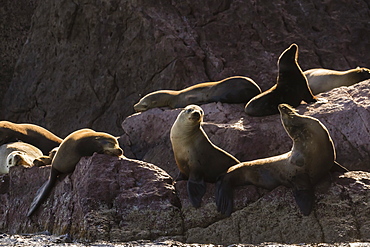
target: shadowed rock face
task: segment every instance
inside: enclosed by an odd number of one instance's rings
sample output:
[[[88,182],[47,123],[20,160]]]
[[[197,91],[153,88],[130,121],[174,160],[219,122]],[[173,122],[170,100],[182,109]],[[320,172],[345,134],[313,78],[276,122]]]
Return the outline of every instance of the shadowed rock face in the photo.
[[[134,111],[133,106],[144,94],[161,89],[181,89],[199,82],[220,80],[229,76],[240,75],[251,77],[265,90],[275,84],[277,73],[276,61],[281,52],[294,42],[300,46],[299,62],[303,70],[315,67],[346,69],[362,66],[369,67],[367,53],[370,46],[368,17],[369,7],[366,1],[334,1],[288,2],[279,0],[271,2],[239,1],[167,1],[104,1],[94,2],[83,0],[39,0],[32,19],[32,26],[14,71],[14,76],[3,100],[1,117],[16,122],[30,122],[44,126],[62,137],[79,128],[88,127],[117,135],[122,134],[120,123]]]

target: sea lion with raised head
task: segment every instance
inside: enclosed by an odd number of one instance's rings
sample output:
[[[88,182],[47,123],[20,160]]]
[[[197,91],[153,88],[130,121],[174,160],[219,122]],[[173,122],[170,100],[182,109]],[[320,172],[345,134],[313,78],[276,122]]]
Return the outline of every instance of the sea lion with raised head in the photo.
[[[114,156],[120,156],[124,154],[120,147],[116,138],[106,133],[100,132],[96,132],[90,129],[82,129],[74,132],[69,135],[64,139],[56,153],[54,158],[52,159],[51,170],[49,178],[37,192],[28,212],[27,216],[31,216],[46,198],[53,187],[59,174],[63,174],[72,173],[80,159],[85,156],[91,156],[94,152]]]
[[[360,82],[364,80],[370,79],[370,70],[366,68],[357,67],[357,68],[344,71],[340,71],[320,68],[311,69],[304,71],[304,73],[308,81],[309,86],[311,90],[314,95],[324,92],[326,92],[338,87],[345,86],[350,86],[356,83]]]
[[[30,144],[18,141],[18,142],[7,143],[0,146],[0,174],[5,174],[9,173],[9,168],[16,165],[21,165],[25,167],[33,167],[33,160],[38,157],[42,156],[42,152],[36,147]]]
[[[316,98],[312,93],[307,83],[307,80],[298,63],[298,45],[293,44],[281,54],[278,60],[278,69],[279,73],[277,79],[277,83],[270,89],[256,96],[247,103],[245,107],[245,112],[251,116],[265,116],[279,113],[278,108],[279,104],[285,103],[295,107],[299,106],[303,99],[306,103],[317,102]]]
[[[292,150],[284,154],[267,158],[244,162],[231,167],[223,177],[217,182],[216,191],[216,202],[218,210],[223,214],[230,215],[233,209],[233,189],[237,186],[252,184],[267,189],[271,190],[280,185],[282,185],[293,188],[293,193],[298,206],[303,215],[309,215],[312,209],[315,200],[314,193],[314,185],[326,174],[331,170],[344,172],[349,171],[340,165],[335,161],[336,157],[335,149],[331,138],[327,129],[320,121],[313,117],[300,115],[291,107],[286,104],[280,104],[279,109],[283,126],[293,142]]]
[[[255,96],[262,92],[259,87],[251,78],[240,76],[234,76],[215,82],[207,82],[194,85],[178,91],[174,90],[159,90],[146,95],[136,104],[134,106],[135,111],[140,112],[153,108],[160,107],[180,108],[192,104],[203,104],[212,102],[233,103],[246,103]]]
[[[40,149],[44,154],[48,154],[53,148],[58,146],[63,140],[57,136],[46,129],[37,125],[31,124],[20,124],[14,123],[7,121],[0,121],[0,145],[7,143],[14,142],[19,140],[23,142],[28,143]]]
[[[202,198],[206,191],[206,182],[215,183],[220,175],[226,172],[228,168],[240,162],[230,154],[216,146],[211,142],[201,126],[203,119],[204,113],[201,107],[194,105],[189,105],[180,112],[170,131],[170,137],[175,158],[176,163],[180,171],[178,180],[188,180],[187,185],[187,189],[190,201],[194,207],[198,208],[200,206]]]

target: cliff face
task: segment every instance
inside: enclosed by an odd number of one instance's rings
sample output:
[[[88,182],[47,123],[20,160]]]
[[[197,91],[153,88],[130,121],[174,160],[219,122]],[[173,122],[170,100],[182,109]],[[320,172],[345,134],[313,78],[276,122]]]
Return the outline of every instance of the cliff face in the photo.
[[[367,53],[370,49],[370,25],[368,21],[370,14],[368,3],[364,0],[353,2],[343,1],[277,1],[270,2],[246,1],[180,1],[128,1],[40,0],[34,13],[29,34],[17,63],[12,81],[2,102],[2,118],[17,122],[30,122],[42,125],[63,137],[77,128],[88,127],[118,135],[122,133],[120,126],[123,120],[133,112],[133,104],[145,94],[158,89],[179,89],[199,82],[217,80],[234,75],[251,76],[264,90],[273,85],[276,78],[276,61],[281,52],[295,41],[300,47],[299,61],[303,69],[322,67],[337,69],[346,69],[358,66],[369,66]]]

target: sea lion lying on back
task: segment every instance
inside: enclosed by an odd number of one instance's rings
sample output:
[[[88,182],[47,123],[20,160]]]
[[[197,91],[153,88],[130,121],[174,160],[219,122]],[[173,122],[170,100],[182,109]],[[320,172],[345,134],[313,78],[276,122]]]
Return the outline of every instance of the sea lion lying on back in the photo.
[[[259,87],[251,78],[240,76],[233,76],[220,81],[200,83],[196,85],[178,91],[172,90],[162,90],[153,92],[145,96],[136,104],[134,106],[135,111],[140,112],[145,111],[152,108],[161,107],[181,108],[191,104],[201,104],[213,102],[232,103],[245,103],[255,96],[262,92]]]
[[[293,193],[298,206],[304,215],[309,215],[312,209],[315,200],[314,193],[314,185],[325,175],[331,170],[345,172],[349,170],[341,166],[335,161],[336,155],[334,145],[326,127],[320,121],[315,118],[298,114],[295,110],[286,104],[280,104],[279,109],[282,123],[286,131],[293,141],[292,150],[284,154],[268,158],[245,162],[230,167],[226,174],[218,181],[216,191],[216,202],[218,210],[223,214],[230,215],[233,209],[233,189],[237,186],[251,184],[270,190],[280,185],[282,185],[293,188]]]
[[[349,86],[367,79],[370,79],[370,70],[366,68],[357,67],[357,68],[344,71],[339,71],[320,68],[312,69],[304,71],[304,73],[307,78],[309,86],[311,90],[314,95],[324,92],[326,92],[338,87],[345,86]]]
[[[9,168],[16,165],[21,165],[25,167],[33,167],[33,160],[38,157],[42,155],[42,152],[36,147],[30,144],[18,141],[18,142],[7,143],[0,146],[0,174],[5,174],[9,173]]]
[[[178,167],[180,171],[179,177],[176,181],[183,180],[188,180],[187,185],[187,189],[190,201],[194,207],[198,208],[200,206],[202,198],[206,191],[206,182],[215,183],[220,175],[226,172],[229,167],[240,162],[234,157],[225,151],[214,145],[209,139],[201,126],[203,119],[204,113],[201,107],[194,105],[189,105],[180,112],[170,131],[170,137],[175,158]]]
[[[307,103],[315,102],[318,100],[313,95],[307,83],[307,80],[302,71],[298,63],[298,45],[293,44],[281,54],[278,60],[278,67],[279,73],[277,78],[277,82],[273,87],[250,100],[245,107],[245,111],[248,115],[255,116],[262,116],[271,115],[279,113],[278,108],[279,104],[285,103],[295,107],[299,106],[303,100]]]
[[[0,121],[0,145],[7,143],[14,142],[20,140],[26,143],[32,144],[34,146],[40,149],[44,154],[48,154],[53,148],[58,146],[62,141],[62,139],[52,133],[44,128],[33,124],[18,124],[7,121]]]
[[[124,153],[119,146],[116,138],[108,134],[101,132],[96,132],[90,129],[81,129],[72,133],[64,139],[52,160],[52,166],[50,175],[48,180],[38,191],[31,205],[27,216],[31,216],[46,198],[50,192],[56,181],[59,174],[64,174],[73,172],[76,165],[83,156],[91,156],[94,152],[114,156],[120,156]]]

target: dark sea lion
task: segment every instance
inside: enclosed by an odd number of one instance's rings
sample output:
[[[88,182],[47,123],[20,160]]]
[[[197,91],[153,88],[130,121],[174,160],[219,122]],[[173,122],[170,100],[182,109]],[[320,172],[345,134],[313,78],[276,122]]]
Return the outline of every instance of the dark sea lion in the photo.
[[[145,96],[136,104],[134,106],[135,111],[140,112],[145,111],[152,108],[161,107],[181,108],[191,104],[201,104],[213,102],[232,103],[245,103],[255,96],[262,92],[259,87],[251,78],[240,76],[233,76],[220,81],[200,83],[190,87],[178,91],[172,90],[162,90],[153,92]]]
[[[43,184],[41,188],[37,191],[36,195],[31,205],[27,216],[31,216],[46,198],[53,187],[59,175],[73,172],[76,165],[83,156],[91,156],[94,152],[114,156],[120,156],[124,153],[119,146],[116,138],[108,134],[100,132],[96,132],[90,129],[81,129],[72,133],[64,139],[52,160],[51,171],[48,181]]]
[[[193,206],[197,208],[200,207],[202,198],[206,191],[206,182],[215,183],[220,175],[226,172],[228,168],[240,162],[237,159],[225,151],[214,145],[209,139],[201,126],[203,119],[204,113],[201,107],[194,105],[189,105],[180,112],[170,131],[170,137],[176,162],[180,172],[178,180],[188,180],[187,184],[187,188],[190,200]]]
[[[317,68],[304,71],[304,73],[308,81],[309,86],[311,90],[314,95],[324,92],[326,92],[338,87],[345,86],[349,86],[364,80],[370,79],[370,70],[366,68],[357,67],[357,68],[344,71],[339,71],[320,68]]]
[[[44,154],[48,154],[53,148],[58,146],[62,141],[62,139],[52,133],[44,128],[33,124],[18,124],[7,121],[0,121],[0,145],[7,143],[14,142],[20,140],[27,143],[31,144],[36,147],[40,149]]]
[[[277,78],[277,82],[273,87],[250,100],[245,107],[245,112],[251,116],[265,116],[279,113],[278,109],[278,105],[284,103],[288,104],[294,107],[300,106],[302,100],[308,103],[315,102],[318,100],[313,95],[307,83],[307,80],[302,71],[297,61],[298,57],[298,45],[293,44],[281,54],[278,60],[278,67],[279,73]]]
[[[18,142],[7,143],[0,146],[0,174],[5,174],[9,173],[9,168],[16,165],[21,165],[25,167],[33,167],[33,160],[38,157],[42,155],[42,152],[36,147],[30,144],[18,141]]]
[[[233,188],[237,186],[251,184],[270,190],[280,185],[292,187],[295,199],[299,208],[304,215],[309,215],[312,209],[315,198],[314,195],[314,185],[325,175],[331,170],[345,172],[349,170],[341,166],[335,161],[336,157],[335,149],[331,138],[325,126],[318,120],[312,117],[300,115],[292,108],[286,104],[280,104],[279,109],[283,126],[293,142],[292,150],[284,154],[272,157],[241,163],[229,168],[228,172],[217,182],[216,195],[216,202],[218,210],[223,214],[230,215],[233,209]]]

